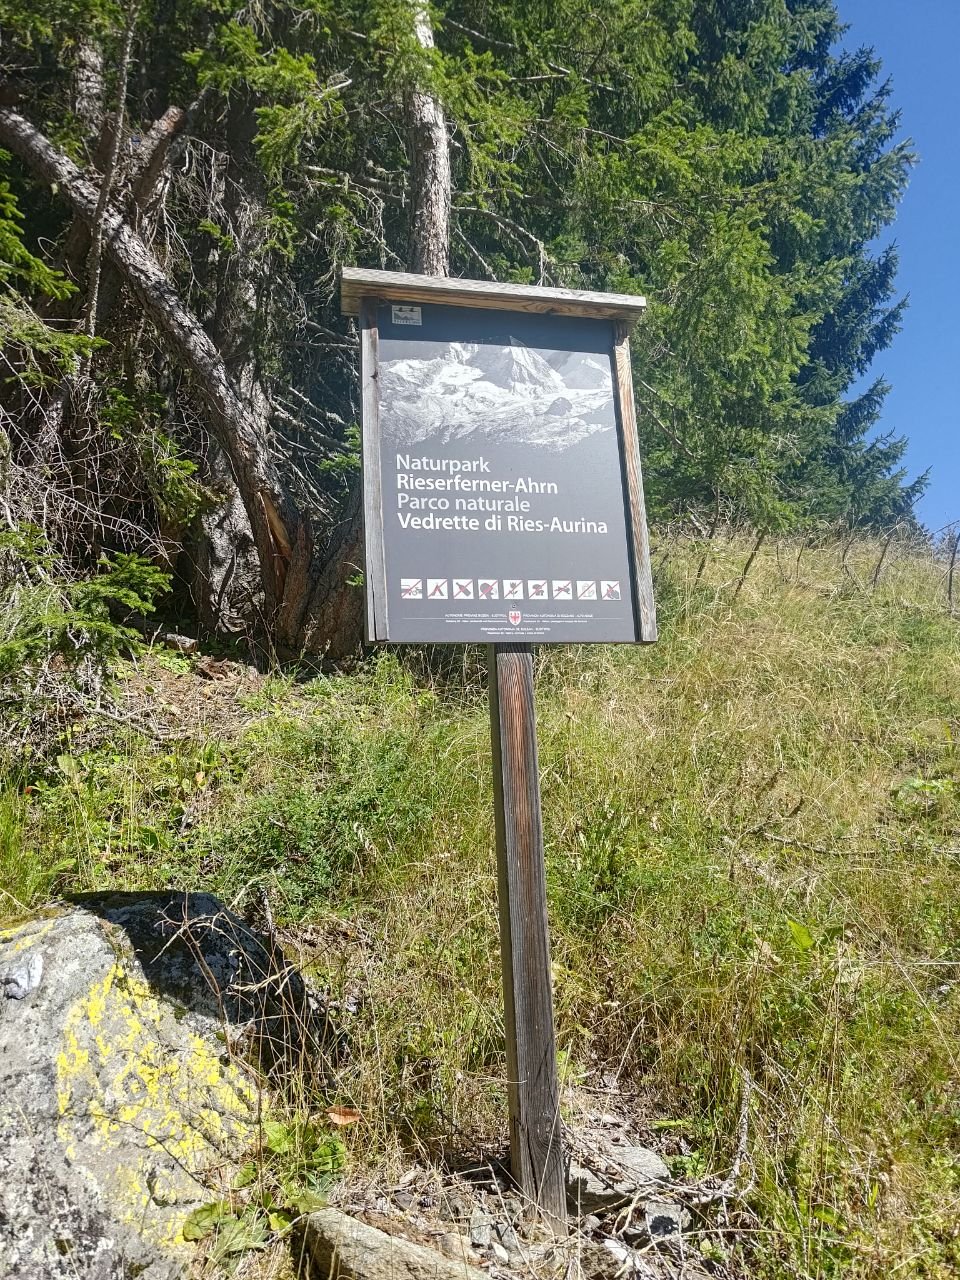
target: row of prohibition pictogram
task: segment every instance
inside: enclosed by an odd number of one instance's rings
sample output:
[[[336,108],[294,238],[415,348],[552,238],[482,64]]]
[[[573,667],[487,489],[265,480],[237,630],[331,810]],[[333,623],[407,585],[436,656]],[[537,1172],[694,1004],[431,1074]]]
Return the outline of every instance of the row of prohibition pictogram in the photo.
[[[400,595],[404,600],[463,601],[526,600],[538,601],[621,601],[621,582],[613,580],[529,580],[478,578],[426,578],[400,577]]]

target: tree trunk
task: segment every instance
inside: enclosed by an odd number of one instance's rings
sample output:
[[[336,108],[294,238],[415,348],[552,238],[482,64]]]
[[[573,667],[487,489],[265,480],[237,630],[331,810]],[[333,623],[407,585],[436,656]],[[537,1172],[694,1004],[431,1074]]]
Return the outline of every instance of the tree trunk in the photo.
[[[363,566],[363,528],[360,490],[353,492],[322,559],[318,574],[302,574],[295,550],[290,574],[300,573],[304,585],[299,619],[293,603],[297,593],[291,593],[283,630],[289,634],[298,632],[307,651],[322,651],[335,660],[357,649],[363,636],[364,598],[361,588],[349,585]],[[412,86],[404,97],[412,201],[408,269],[418,273],[440,276],[448,275],[452,193],[449,137],[442,105],[432,92]],[[415,36],[424,51],[434,50],[434,39],[427,8],[418,0],[411,0]]]
[[[121,174],[120,183],[130,192],[124,213],[135,231],[146,242],[151,242],[155,233],[165,167],[170,147],[185,125],[188,115],[179,107],[170,107],[149,129]],[[123,282],[123,276],[117,268],[106,262],[102,275],[97,321],[100,330],[107,324],[117,302]]]
[[[191,594],[198,618],[203,628],[214,634],[242,636],[257,630],[255,620],[263,616],[264,603],[258,560],[248,517],[223,450],[212,442],[203,473],[203,483],[220,497],[214,509],[202,513],[199,535],[189,557]]]
[[[100,289],[102,274],[103,243],[105,228],[105,216],[114,188],[123,135],[128,78],[138,11],[135,4],[128,13],[121,58],[115,122],[105,163],[103,167],[96,208],[91,228],[91,237],[87,265],[86,298],[83,320],[83,332],[90,340],[96,336]],[[92,361],[92,352],[85,352],[79,361],[78,382],[82,384],[88,382]]]
[[[268,631],[281,610],[291,549],[304,522],[282,486],[271,452],[269,433],[269,405],[262,399],[244,400],[230,378],[221,355],[141,239],[125,224],[122,212],[109,205],[103,218],[103,244],[106,257],[118,270],[143,307],[145,314],[167,341],[176,359],[188,370],[207,411],[209,428],[228,461],[252,529],[263,581],[265,621]],[[77,167],[25,118],[9,108],[0,108],[0,142],[27,164],[35,175],[56,187],[89,227],[97,216],[98,192]]]
[[[127,219],[137,224],[146,197],[154,190],[159,172],[153,162],[123,183],[130,195],[121,208],[109,202],[103,211],[102,242],[106,266],[101,302],[111,309],[122,282],[131,290],[181,366],[187,371],[206,409],[208,426],[236,486],[251,530],[262,582],[262,598],[255,601],[265,630],[278,654],[323,653],[336,660],[357,650],[363,635],[363,593],[354,582],[363,566],[362,504],[357,490],[346,500],[340,519],[321,546],[309,517],[299,510],[284,487],[271,446],[271,407],[259,387],[240,389],[230,374],[224,357]],[[404,97],[413,201],[409,242],[409,268],[429,275],[448,272],[451,177],[448,130],[441,104],[431,92],[413,86]],[[10,108],[0,108],[0,143],[16,154],[41,180],[54,185],[67,200],[84,232],[71,231],[75,253],[87,240],[98,211],[99,189],[29,121]],[[229,628],[229,619],[215,617],[216,596],[235,570],[233,550],[242,551],[242,516],[235,504],[225,515],[218,550],[199,571],[214,589],[204,619]],[[183,116],[172,109],[151,130],[143,153],[163,160],[170,140],[182,126]],[[421,0],[412,0],[416,36],[425,50],[433,49],[433,34]]]
[[[434,95],[414,87],[407,93],[405,105],[409,138],[410,181],[413,204],[408,268],[413,272],[445,277],[449,272],[450,220],[452,195],[449,138],[442,106]],[[424,50],[434,50],[434,37],[426,7],[415,0],[414,30],[418,42]]]
[[[73,110],[86,129],[88,141],[97,139],[102,128],[104,113],[104,69],[102,52],[98,45],[87,39],[83,39],[77,44],[74,62],[73,87]]]

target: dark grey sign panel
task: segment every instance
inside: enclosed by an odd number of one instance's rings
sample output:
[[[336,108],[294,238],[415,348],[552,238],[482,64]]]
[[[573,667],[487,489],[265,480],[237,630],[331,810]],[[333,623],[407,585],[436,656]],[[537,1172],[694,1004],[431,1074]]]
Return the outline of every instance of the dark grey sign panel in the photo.
[[[634,641],[639,639],[629,506],[613,364],[614,330],[610,320],[395,302],[376,308],[377,423],[366,422],[365,485],[378,491],[381,528],[372,527],[367,503],[368,574],[374,564],[383,581],[372,585],[385,603],[386,639],[403,642],[488,642],[507,639],[542,642]]]

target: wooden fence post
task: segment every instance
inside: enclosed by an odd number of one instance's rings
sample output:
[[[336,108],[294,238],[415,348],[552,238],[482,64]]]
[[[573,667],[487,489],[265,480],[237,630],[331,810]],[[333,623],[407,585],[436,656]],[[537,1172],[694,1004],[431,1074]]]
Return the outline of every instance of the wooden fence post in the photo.
[[[513,1175],[523,1193],[558,1231],[566,1228],[566,1178],[560,1119],[543,841],[533,687],[532,646],[506,643],[488,646],[489,687],[494,780],[500,926],[507,1056],[511,1162]]]
[[[960,550],[960,528],[954,533],[953,544],[949,563],[947,587],[948,610],[950,617],[954,616],[955,609],[954,602],[954,582],[955,570]]]

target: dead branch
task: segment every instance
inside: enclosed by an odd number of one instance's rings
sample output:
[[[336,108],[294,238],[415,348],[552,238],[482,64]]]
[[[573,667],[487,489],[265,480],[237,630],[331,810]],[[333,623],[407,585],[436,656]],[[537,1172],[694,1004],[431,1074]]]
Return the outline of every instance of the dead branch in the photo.
[[[546,268],[548,263],[553,263],[542,240],[520,224],[509,218],[492,210],[478,206],[460,204],[454,207],[453,214],[469,213],[486,217],[493,221],[499,230],[514,240],[522,252],[527,252],[527,244],[533,247],[537,250],[538,266],[538,283],[542,283],[547,275]]]
[[[646,414],[680,452],[690,459],[696,461],[696,456],[671,428],[667,426],[657,414],[653,412],[649,405],[641,401],[641,407]],[[653,388],[641,379],[637,379],[638,384],[653,394],[657,395]]]
[[[686,1188],[675,1188],[690,1205],[701,1206],[714,1202],[729,1199],[737,1193],[737,1185],[747,1153],[749,1130],[749,1111],[755,1087],[751,1073],[744,1066],[741,1070],[743,1079],[740,1110],[738,1121],[737,1140],[734,1157],[729,1173],[717,1188],[692,1189],[692,1194],[687,1194]]]
[[[893,526],[885,540],[876,566],[872,578],[872,587],[875,591],[878,586],[884,563],[890,546],[900,526],[899,522]]]
[[[173,355],[189,372],[208,413],[211,432],[228,459],[253,531],[270,617],[282,602],[292,543],[303,520],[283,490],[268,442],[269,406],[262,392],[252,391],[249,401],[242,398],[228,373],[222,356],[140,237],[125,223],[122,212],[109,203],[104,210],[102,231],[104,251],[170,347]],[[19,157],[36,177],[54,186],[83,220],[93,227],[99,202],[98,188],[26,118],[9,108],[0,108],[0,143]]]
[[[841,559],[841,566],[844,573],[853,584],[857,590],[862,592],[863,588],[856,576],[850,568],[848,564],[848,556],[855,543],[857,535],[855,530],[852,531],[848,540],[844,546]]]
[[[734,602],[738,599],[754,561],[765,539],[765,531],[761,531],[758,536],[745,564],[734,592],[733,599]]]
[[[129,186],[129,197],[124,207],[126,218],[141,237],[148,240],[152,238],[156,227],[155,210],[159,201],[158,190],[161,186],[161,178],[171,145],[184,128],[188,118],[188,114],[178,107],[171,106],[153,123],[122,175],[122,181]],[[102,329],[114,311],[123,283],[122,274],[108,262],[103,267],[98,308],[99,323]]]
[[[480,252],[465,235],[459,226],[455,228],[455,234],[460,243],[466,248],[468,252],[479,264],[486,277],[491,280],[497,280],[496,275],[492,268]]]
[[[557,78],[568,78],[576,73],[578,79],[590,87],[614,94],[623,92],[615,86],[601,82],[552,62],[546,60],[545,64],[553,74],[552,76],[533,76],[516,78],[520,81],[533,81]],[[443,20],[444,24],[482,41],[491,47],[520,52],[514,43],[496,39],[445,16]]]

